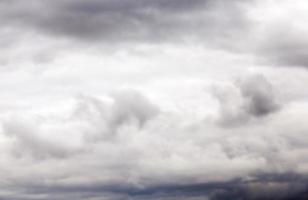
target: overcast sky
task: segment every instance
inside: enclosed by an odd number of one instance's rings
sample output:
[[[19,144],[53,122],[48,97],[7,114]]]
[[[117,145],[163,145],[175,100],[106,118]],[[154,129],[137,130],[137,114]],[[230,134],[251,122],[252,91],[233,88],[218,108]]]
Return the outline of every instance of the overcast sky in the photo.
[[[308,198],[308,36],[308,1],[302,0],[85,0],[0,0],[0,199],[11,200],[227,200],[301,200]]]

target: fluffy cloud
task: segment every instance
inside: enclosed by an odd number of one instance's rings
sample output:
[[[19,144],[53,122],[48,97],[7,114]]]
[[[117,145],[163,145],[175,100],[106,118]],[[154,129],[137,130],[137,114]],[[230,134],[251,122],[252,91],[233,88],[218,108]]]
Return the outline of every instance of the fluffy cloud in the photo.
[[[84,96],[78,97],[73,110],[68,114],[60,114],[56,117],[42,116],[38,119],[32,118],[22,123],[13,119],[3,124],[3,134],[11,143],[6,151],[14,152],[2,161],[10,163],[18,173],[14,175],[3,175],[9,180],[20,183],[15,185],[10,182],[4,185],[10,194],[22,190],[22,196],[33,195],[29,198],[50,199],[52,194],[57,199],[78,198],[76,199],[107,197],[112,199],[123,198],[131,199],[150,198],[158,199],[170,196],[182,196],[183,198],[204,197],[211,199],[220,199],[229,196],[253,199],[270,198],[274,196],[280,199],[305,191],[306,179],[280,181],[280,177],[289,172],[300,178],[307,170],[307,160],[303,157],[307,152],[307,146],[296,144],[304,136],[302,131],[308,128],[297,126],[298,121],[292,107],[284,109],[266,120],[252,121],[244,126],[222,127],[208,118],[193,119],[189,114],[164,111],[138,92],[131,90],[119,91],[104,99]],[[248,77],[237,83],[243,99],[248,105],[254,107],[257,103],[252,99],[261,97],[271,102],[272,98],[265,98],[264,94],[271,95],[270,85],[263,76],[257,75]],[[245,108],[245,115],[249,117],[262,118],[273,111],[260,115]],[[292,190],[293,181],[300,185]],[[270,175],[275,177],[270,182],[266,178]],[[280,193],[287,188],[292,193]],[[3,165],[3,171],[7,170],[8,165]],[[19,167],[19,163],[23,163],[23,169]],[[261,187],[267,183],[269,187]],[[30,175],[36,178],[30,180]],[[34,167],[37,162],[41,164]],[[261,195],[256,189],[260,190]]]
[[[159,110],[156,106],[150,103],[147,99],[137,92],[128,90],[116,93],[112,99],[112,103],[104,102],[92,97],[87,97],[83,96],[79,97],[75,108],[69,117],[56,119],[51,118],[39,117],[30,120],[26,119],[11,118],[3,124],[3,133],[14,140],[13,152],[17,155],[28,153],[37,158],[53,157],[58,158],[62,158],[77,152],[82,151],[83,139],[87,139],[93,141],[100,139],[108,139],[116,137],[117,131],[122,125],[133,124],[141,128],[149,120],[158,114]]]
[[[253,118],[259,118],[264,117],[279,110],[280,106],[278,102],[271,84],[266,80],[264,76],[260,75],[253,75],[244,79],[238,80],[234,84],[224,87],[214,86],[213,93],[217,98],[220,104],[221,115],[219,119],[219,123],[223,125],[242,125],[246,122]]]

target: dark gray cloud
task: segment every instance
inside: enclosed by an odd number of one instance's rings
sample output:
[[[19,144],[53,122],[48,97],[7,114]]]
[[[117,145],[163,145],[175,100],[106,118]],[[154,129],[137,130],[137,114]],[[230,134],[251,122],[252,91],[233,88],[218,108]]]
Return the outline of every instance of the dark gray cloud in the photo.
[[[152,42],[193,39],[215,38],[219,35],[225,37],[232,35],[236,32],[245,27],[245,22],[244,13],[241,9],[242,1],[233,1],[232,3],[228,1],[198,0],[169,0],[163,1],[127,0],[123,1],[117,0],[113,1],[109,0],[71,1],[73,0],[55,1],[41,1],[33,0],[25,2],[19,0],[15,0],[10,2],[5,1],[0,4],[1,17],[1,21],[4,26],[16,28],[22,27],[22,30],[28,30],[52,36],[89,41],[113,43],[137,41]]]
[[[171,43],[182,44],[200,44],[206,48],[216,48],[254,55],[263,62],[278,66],[298,66],[307,67],[307,46],[305,23],[305,18],[297,20],[296,15],[292,11],[289,21],[282,16],[274,16],[275,21],[271,21],[272,17],[266,11],[264,16],[255,16],[250,14],[258,11],[260,5],[253,0],[238,0],[234,1],[218,0],[177,0],[147,0],[113,0],[97,0],[83,1],[63,0],[47,1],[31,0],[26,2],[18,0],[2,1],[0,5],[1,40],[0,45],[7,51],[7,47],[15,47],[15,43],[39,36],[46,39],[44,41],[56,44],[75,45],[86,44],[93,48],[107,47],[112,48],[132,43],[147,44]],[[35,62],[42,63],[53,60],[53,53],[68,48],[61,45],[55,49],[45,49],[46,53],[42,53],[42,48],[32,56]],[[276,6],[283,10],[288,11],[286,4],[276,1],[269,6]],[[7,58],[2,58],[3,65],[7,63]]]
[[[260,117],[265,116],[278,110],[279,109],[279,105],[275,96],[275,93],[271,84],[264,76],[260,75],[255,75],[239,82],[239,87],[242,95],[246,100],[246,104],[245,102],[244,108],[246,112],[253,116],[258,117]]]
[[[21,0],[14,0],[10,1],[1,1],[0,6],[0,52],[0,64],[5,69],[17,67],[13,63],[24,62],[29,62],[38,66],[44,65],[53,62],[64,53],[79,51],[98,50],[109,54],[118,50],[134,48],[138,45],[144,45],[179,44],[183,45],[200,44],[207,48],[217,48],[239,50],[242,43],[239,39],[243,39],[246,34],[242,34],[250,29],[246,13],[246,5],[251,1],[241,0],[232,1],[218,0],[165,0],[114,0],[91,0],[87,1],[61,0],[50,1],[30,0],[26,2]]]
[[[261,174],[250,177],[251,180],[236,179],[225,182],[217,182],[190,184],[184,184],[162,185],[137,187],[132,185],[118,184],[108,184],[94,183],[85,185],[79,184],[64,185],[62,184],[32,184],[31,182],[15,185],[15,191],[20,191],[26,199],[35,198],[33,199],[46,200],[52,199],[59,200],[64,200],[72,198],[79,200],[88,199],[99,199],[103,197],[114,200],[149,199],[157,200],[160,199],[171,199],[169,200],[182,199],[196,200],[198,199],[221,200],[232,200],[236,199],[251,200],[279,200],[306,199],[308,192],[308,182],[306,177],[292,173],[286,173],[278,174],[268,173],[266,174]],[[8,196],[2,196],[2,198],[13,199]],[[14,197],[18,199],[18,194]]]

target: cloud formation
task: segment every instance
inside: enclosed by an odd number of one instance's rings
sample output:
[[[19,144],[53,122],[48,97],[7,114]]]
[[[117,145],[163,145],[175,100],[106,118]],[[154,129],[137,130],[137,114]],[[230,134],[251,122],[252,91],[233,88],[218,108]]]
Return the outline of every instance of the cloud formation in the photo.
[[[305,37],[307,31],[305,27],[306,17],[303,10],[297,8],[307,6],[304,0],[299,1],[299,6],[295,5],[289,0],[265,2],[238,0],[232,2],[221,0],[217,1],[209,0],[204,1],[198,0],[189,1],[185,0],[150,1],[138,0],[113,1],[109,0],[100,1],[94,0],[87,1],[57,0],[52,2],[33,0],[25,2],[18,0],[2,1],[0,5],[2,28],[0,32],[2,36],[0,47],[6,48],[6,55],[2,60],[3,65],[9,62],[7,56],[20,59],[21,55],[10,55],[15,53],[10,51],[9,48],[26,48],[28,41],[36,38],[42,42],[43,46],[34,48],[31,57],[34,62],[51,62],[59,51],[68,52],[77,46],[80,48],[105,49],[117,51],[128,46],[143,45],[175,44],[200,45],[206,49],[227,51],[231,53],[236,53],[253,56],[262,63],[276,66],[307,67],[306,57],[307,41]],[[277,12],[271,13],[269,7],[275,7]],[[286,12],[291,16],[287,20],[285,17]]]
[[[267,81],[265,77],[259,74],[260,75],[252,75],[249,77],[245,77],[244,79],[238,80],[233,84],[226,87],[215,87],[214,85],[213,91],[214,95],[218,100],[220,104],[220,113],[219,122],[223,125],[229,126],[236,125],[242,125],[246,122],[253,118],[261,118],[266,116],[279,110],[280,106],[278,102],[271,84]]]
[[[111,199],[139,199],[146,198],[155,199],[180,197],[186,199],[205,198],[214,200],[227,198],[262,199],[270,198],[285,199],[298,195],[304,195],[306,184],[305,177],[307,161],[304,157],[307,152],[307,144],[298,144],[302,136],[302,131],[308,128],[293,125],[301,122],[294,118],[297,114],[292,112],[292,108],[285,108],[267,120],[255,121],[237,126],[222,127],[208,118],[195,119],[188,115],[165,111],[138,92],[131,90],[123,90],[103,99],[85,96],[78,97],[75,105],[69,114],[60,113],[56,116],[42,116],[35,120],[34,116],[30,119],[21,123],[13,118],[3,124],[3,133],[1,137],[12,142],[7,147],[6,161],[19,173],[3,175],[10,181],[3,185],[14,198],[19,198],[17,192],[23,197],[42,199],[66,199],[70,198],[83,199],[95,199],[102,196]],[[245,78],[237,83],[239,93],[244,100],[243,109],[246,117],[262,118],[276,110],[274,109],[261,114],[249,109],[261,103],[256,98],[271,102],[271,86],[262,75],[253,75]],[[6,172],[8,165],[3,165],[2,170]],[[3,193],[2,198],[10,198]],[[24,163],[22,169],[20,163]]]
[[[277,0],[266,1],[244,0],[66,0],[1,0],[0,5],[0,142],[0,199],[75,200],[144,200],[205,200],[240,199],[244,200],[275,199],[280,200],[307,199],[308,147],[307,105],[308,94],[305,87],[308,83],[307,64],[307,1]]]
[[[83,139],[89,140],[89,142],[94,142],[98,140],[115,138],[120,127],[127,124],[133,124],[138,127],[142,128],[146,122],[154,117],[159,113],[158,108],[147,99],[136,91],[132,90],[117,92],[112,99],[112,103],[103,102],[95,98],[82,96],[78,98],[77,104],[70,117],[61,119],[40,118],[32,120],[13,118],[7,121],[3,125],[3,133],[14,140],[13,153],[19,156],[28,153],[36,158],[44,158],[48,157],[59,158],[64,158],[75,153],[82,151],[82,147]]]

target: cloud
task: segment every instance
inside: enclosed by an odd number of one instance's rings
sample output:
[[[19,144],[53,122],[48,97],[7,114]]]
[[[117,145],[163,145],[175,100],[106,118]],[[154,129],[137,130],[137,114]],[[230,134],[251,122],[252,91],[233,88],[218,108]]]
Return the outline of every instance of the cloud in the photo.
[[[39,64],[51,62],[62,52],[69,52],[75,49],[108,49],[107,53],[123,49],[124,46],[137,47],[133,45],[160,45],[164,44],[201,46],[208,50],[223,50],[232,54],[237,53],[245,57],[252,56],[261,64],[277,66],[307,67],[307,41],[304,36],[307,35],[305,10],[299,8],[307,6],[305,1],[301,0],[295,5],[289,0],[280,1],[262,2],[251,0],[224,1],[178,0],[157,1],[131,0],[119,1],[103,0],[78,1],[68,0],[63,1],[57,0],[52,2],[33,0],[25,2],[18,0],[2,1],[0,5],[2,30],[0,30],[1,38],[0,45],[5,53],[1,61],[3,65],[25,58],[28,54],[34,62]],[[32,45],[36,42],[28,43],[34,38],[41,41],[39,46]],[[267,8],[276,8],[275,13]],[[16,51],[21,48],[26,50]]]
[[[288,67],[288,66],[293,67],[308,67],[307,53],[308,47],[308,42],[305,37],[307,32],[300,30],[296,30],[298,29],[291,26],[285,26],[268,34],[268,35],[265,39],[264,43],[260,43],[262,45],[259,50],[260,55],[264,56],[266,61],[275,65],[279,66]]]
[[[266,174],[263,176],[268,176],[272,178],[265,178],[261,176],[257,176],[255,180],[251,181],[247,181],[227,184],[227,187],[214,191],[211,196],[211,199],[215,200],[226,199],[236,199],[259,200],[263,199],[266,200],[274,199],[281,200],[285,200],[295,198],[304,198],[307,193],[307,180],[301,176],[286,174]]]
[[[57,135],[52,138],[52,131],[58,130],[52,130],[52,127],[49,127],[51,130],[49,131],[44,130],[41,123],[24,119],[11,119],[3,124],[3,131],[5,135],[12,139],[13,144],[11,149],[14,156],[21,157],[27,155],[36,159],[59,158],[64,158],[73,154],[81,150],[78,144],[71,144],[65,140],[72,140],[68,137],[62,137]],[[64,135],[66,130],[61,130]]]
[[[200,183],[196,184],[189,184],[183,185],[179,184],[167,185],[160,185],[149,187],[140,188],[132,186],[118,184],[118,185],[95,184],[85,185],[36,185],[28,184],[23,191],[28,193],[29,199],[34,198],[44,200],[54,199],[59,200],[72,198],[81,199],[97,199],[104,197],[111,199],[166,199],[170,200],[179,199],[197,200],[202,199],[212,200],[229,199],[266,200],[275,199],[279,200],[304,199],[307,197],[307,178],[296,174],[288,173],[286,174],[260,174],[255,176],[250,180],[245,180],[237,179],[225,182]],[[2,196],[10,200],[10,196]],[[47,191],[49,195],[42,195]]]
[[[13,197],[45,199],[87,199],[105,197],[111,199],[160,199],[180,197],[186,199],[206,198],[215,200],[230,197],[257,199],[276,197],[282,199],[305,192],[306,179],[302,178],[307,171],[306,143],[297,144],[305,137],[302,132],[308,129],[297,117],[299,113],[292,107],[286,107],[268,119],[255,123],[244,123],[240,126],[223,127],[205,117],[196,118],[187,113],[163,111],[158,104],[152,102],[141,93],[133,90],[125,90],[114,93],[103,98],[87,96],[79,96],[71,111],[67,113],[62,112],[56,115],[47,115],[35,116],[27,114],[27,120],[23,121],[12,118],[3,124],[3,132],[0,136],[11,144],[5,147],[6,152],[18,152],[21,156],[5,153],[2,149],[1,171],[14,170],[14,174],[0,174],[9,181],[2,184]],[[238,94],[249,105],[255,94],[259,95],[268,90],[269,87],[263,76],[256,75],[236,82]],[[258,119],[265,117],[243,108],[245,115]],[[302,106],[302,120],[307,114]],[[290,173],[297,176],[286,175]],[[2,194],[3,198],[8,197]]]
[[[250,52],[256,56],[257,60],[261,61],[262,64],[275,66],[278,67],[302,67],[306,68],[308,66],[307,55],[308,42],[305,36],[307,33],[307,17],[306,12],[303,8],[307,7],[307,2],[301,0],[294,4],[291,0],[275,1],[263,2],[255,2],[253,7],[250,8],[251,13],[250,17],[251,31],[251,39],[246,47],[244,46],[245,50]]]
[[[57,119],[47,118],[39,118],[32,120],[24,119],[20,119],[13,117],[3,124],[3,133],[14,140],[13,153],[18,156],[29,154],[35,158],[39,159],[50,158],[64,158],[82,152],[84,143],[83,138],[91,142],[103,139],[111,139],[116,137],[118,129],[124,125],[130,125],[135,126],[141,129],[145,124],[159,113],[159,109],[141,94],[133,90],[122,90],[114,94],[111,99],[112,103],[105,102],[93,97],[81,96],[78,97],[76,107],[73,111],[71,116]]]
[[[305,27],[304,0],[295,1],[213,0],[91,0],[87,1],[71,0],[40,1],[2,0],[0,4],[0,40],[1,62],[14,68],[1,73],[0,128],[0,199],[79,200],[100,200],[104,199],[119,200],[145,199],[154,200],[170,200],[273,199],[282,200],[307,198],[308,153],[307,96],[304,86],[307,82],[307,72],[294,66],[306,67],[305,51],[307,42],[303,36],[307,31]],[[212,85],[212,90],[206,93],[203,89]],[[27,60],[28,55],[35,60],[31,64]],[[245,74],[247,69],[255,73],[249,75]],[[122,87],[135,89],[115,90]],[[276,68],[283,65],[289,68]]]
[[[102,101],[93,97],[81,96],[77,99],[78,103],[73,113],[72,117],[76,119],[84,120],[92,126],[99,130],[90,131],[94,134],[88,134],[84,136],[90,140],[96,140],[100,138],[104,138],[104,139],[117,137],[116,136],[119,127],[132,124],[132,125],[142,129],[145,124],[160,113],[159,108],[151,102],[145,97],[137,91],[127,89],[129,90],[123,90],[116,92],[110,96],[112,102],[110,103]]]
[[[275,93],[271,85],[264,76],[260,75],[255,75],[239,82],[239,85],[241,92],[242,95],[246,100],[245,110],[251,115],[252,115],[256,117],[260,117],[265,116],[278,110],[279,109],[279,105],[275,96]]]
[[[135,91],[131,91],[127,90],[129,91],[124,91],[114,94],[114,104],[112,110],[113,114],[112,118],[112,123],[117,124],[115,125],[120,125],[130,120],[137,120],[138,125],[141,127],[149,120],[150,120],[154,117],[159,113],[159,108],[151,102],[145,97],[139,93]]]
[[[243,27],[244,21],[239,10],[241,1],[234,1],[232,4],[227,1],[215,1],[209,0],[205,1],[197,0],[190,1],[184,0],[151,1],[135,0],[116,1],[106,0],[102,1],[92,0],[86,2],[82,1],[73,1],[69,0],[61,1],[57,0],[52,2],[32,0],[28,2],[15,0],[10,2],[3,2],[0,4],[2,23],[9,27],[22,27],[26,30],[33,30],[40,33],[57,37],[61,37],[83,41],[92,41],[106,43],[122,43],[138,41],[153,42],[179,40],[192,38],[196,37],[194,36],[212,38],[221,35],[227,36]]]
[[[275,92],[272,86],[264,76],[259,74],[256,74],[237,80],[234,84],[230,85],[223,86],[220,88],[214,87],[214,96],[218,99],[220,106],[220,110],[221,114],[220,116],[219,123],[229,126],[230,125],[241,125],[249,120],[253,118],[255,119],[264,117],[270,114],[274,113],[280,109]]]

